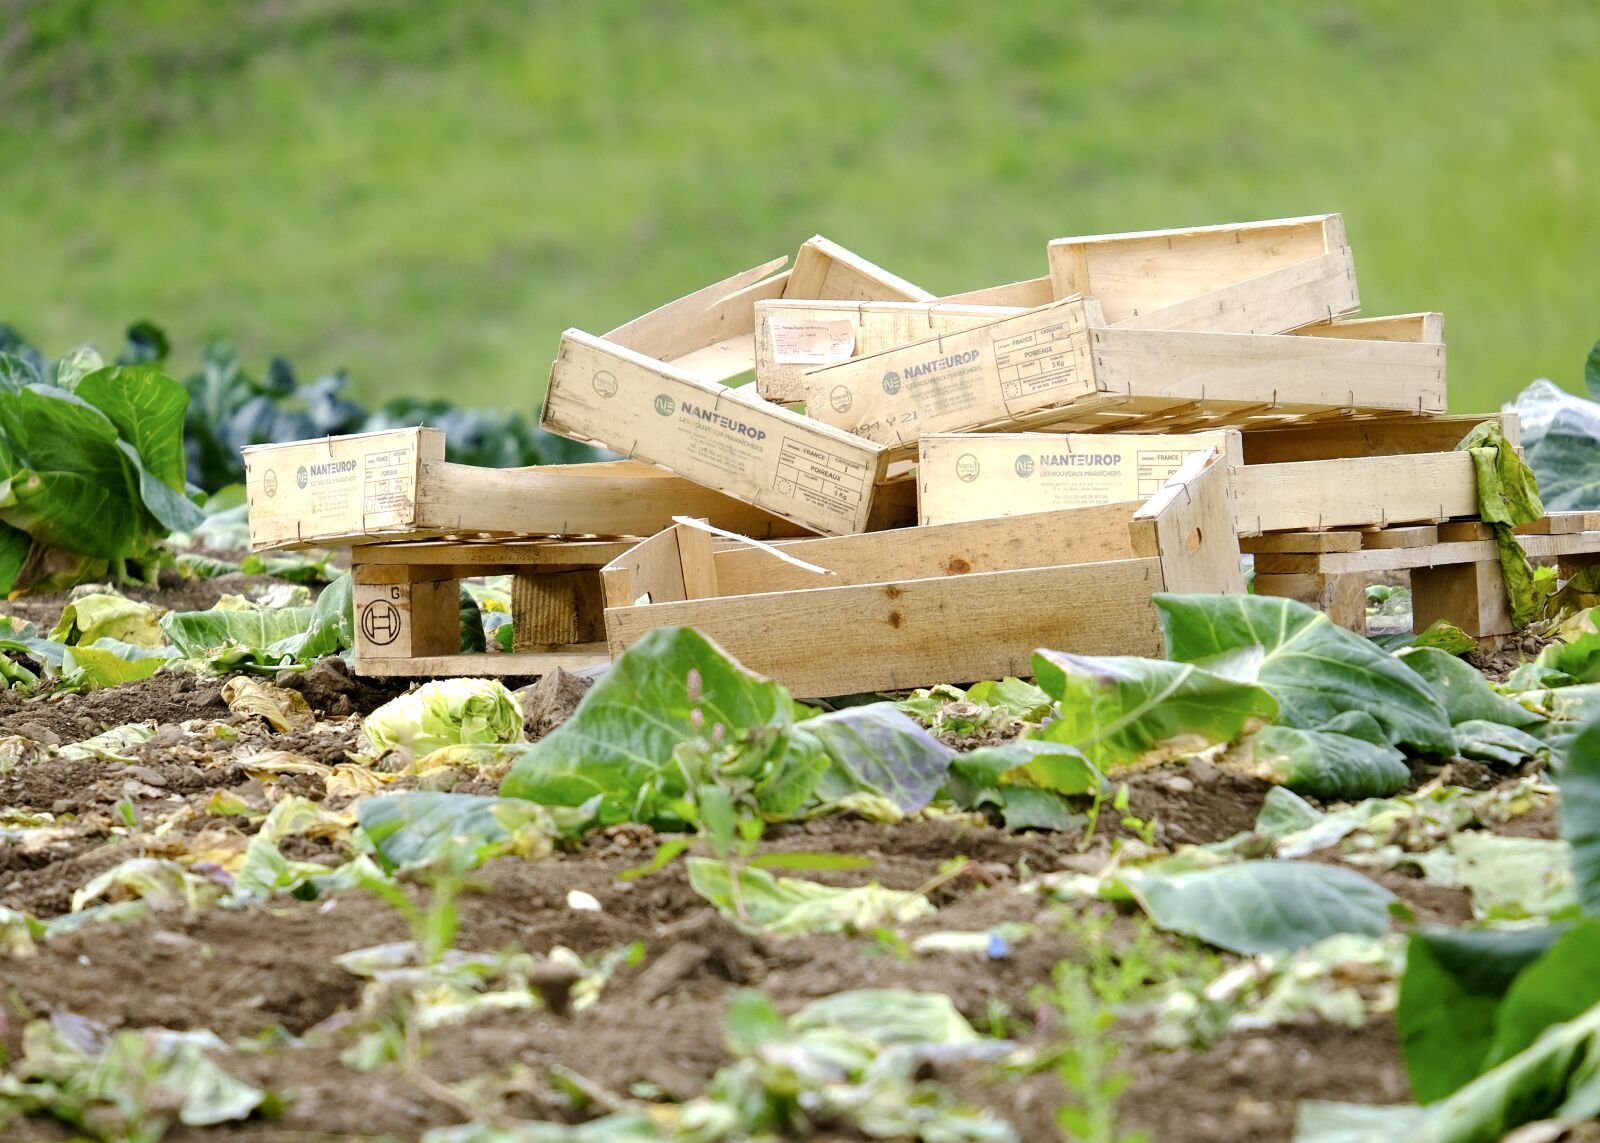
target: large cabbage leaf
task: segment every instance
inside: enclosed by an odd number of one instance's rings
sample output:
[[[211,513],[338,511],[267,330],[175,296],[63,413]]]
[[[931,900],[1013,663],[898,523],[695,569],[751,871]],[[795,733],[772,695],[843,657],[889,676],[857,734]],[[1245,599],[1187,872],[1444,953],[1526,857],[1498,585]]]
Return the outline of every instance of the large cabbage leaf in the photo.
[[[1275,719],[1279,705],[1262,686],[1213,673],[1191,664],[1130,657],[1086,657],[1041,649],[1033,658],[1038,683],[1057,703],[1057,714],[1032,737],[1077,747],[1098,768],[1181,756],[1223,743]]]
[[[146,556],[169,531],[196,527],[204,516],[185,494],[182,425],[188,399],[182,387],[151,366],[120,366],[84,372],[76,368],[55,373],[56,385],[22,375],[0,388],[0,520],[7,528],[0,546],[0,590],[11,590],[25,566],[20,535],[29,536],[29,543],[61,549],[86,558],[77,575],[97,574],[101,560],[120,568],[125,561]]]
[[[1447,713],[1422,679],[1368,640],[1332,623],[1326,615],[1291,599],[1250,595],[1162,595],[1154,596],[1170,659],[1207,667],[1238,660],[1245,648],[1262,648],[1254,679],[1278,701],[1281,724],[1302,729],[1323,729],[1340,717],[1363,712],[1376,719],[1388,744],[1446,757],[1455,751]]]
[[[1256,860],[1227,865],[1169,873],[1131,869],[1121,874],[1122,883],[1159,928],[1194,936],[1226,950],[1249,955],[1302,948],[1342,932],[1378,936],[1388,929],[1393,894],[1357,872],[1344,867],[1300,861]]]
[[[501,794],[553,805],[580,806],[599,796],[599,822],[609,824],[625,820],[682,822],[669,810],[669,803],[686,792],[687,783],[673,756],[680,744],[721,734],[724,738],[763,728],[772,735],[767,758],[793,757],[802,764],[774,769],[773,779],[785,783],[784,790],[756,791],[765,804],[769,796],[792,808],[809,796],[822,770],[809,763],[823,754],[818,740],[796,724],[801,710],[784,687],[752,673],[692,628],[669,627],[653,630],[624,652],[587,692],[570,718],[542,739],[525,747],[501,786]]]

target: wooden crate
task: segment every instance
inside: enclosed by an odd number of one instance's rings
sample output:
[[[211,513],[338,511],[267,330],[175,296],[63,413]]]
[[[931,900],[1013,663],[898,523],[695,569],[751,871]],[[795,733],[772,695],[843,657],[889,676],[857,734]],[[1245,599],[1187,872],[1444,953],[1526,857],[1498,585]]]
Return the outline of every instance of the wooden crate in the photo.
[[[807,412],[815,418],[896,450],[909,450],[922,433],[1017,429],[1042,426],[1079,431],[1155,430],[1159,417],[1175,425],[1195,421],[1248,428],[1339,416],[1443,413],[1445,405],[1444,345],[1328,337],[1218,333],[1105,327],[1093,298],[1058,302],[997,321],[807,372]]]
[[[370,543],[461,534],[646,536],[670,525],[674,515],[702,516],[728,529],[759,538],[802,535],[808,530],[740,500],[638,462],[622,461],[501,470],[445,462],[443,432],[431,428],[410,428],[243,449],[253,550]],[[905,493],[882,496],[883,511],[910,515]]]
[[[764,401],[752,393],[698,378],[657,360],[577,330],[565,332],[551,374],[540,425],[547,430],[574,439],[592,441],[660,467],[814,531],[830,535],[867,531],[886,522],[882,489],[890,480],[890,455],[884,447]]]
[[[1176,239],[1164,258],[1151,263],[1151,235],[1119,235],[1059,240],[1051,246],[1052,263],[1061,263],[1060,280],[1075,283],[1074,272],[1092,287],[1061,293],[1049,277],[927,302],[880,303],[758,302],[755,367],[758,391],[769,400],[794,404],[808,399],[806,372],[834,363],[957,332],[1075,295],[1093,296],[1110,327],[1276,335],[1305,328],[1307,335],[1406,341],[1443,341],[1413,319],[1439,315],[1409,315],[1348,321],[1338,316],[1355,310],[1359,302],[1352,259],[1337,215],[1170,234],[1200,235],[1192,245]],[[1138,309],[1138,299],[1159,297],[1150,286],[1131,283],[1118,268],[1136,265],[1171,272],[1160,284],[1159,303]],[[1249,235],[1226,246],[1242,268],[1264,268],[1261,274],[1234,278],[1218,263],[1217,234]],[[1110,301],[1094,295],[1101,281]],[[1090,265],[1104,273],[1091,282]]]
[[[671,365],[678,371],[709,381],[725,381],[753,369],[757,302],[782,299],[864,301],[929,301],[933,295],[819,235],[800,246],[791,269],[783,270],[787,258],[776,258],[668,303],[605,334],[606,340]]]
[[[1032,308],[1076,295],[1096,296],[1109,324],[1233,332],[1279,333],[1355,311],[1359,304],[1353,266],[1341,216],[1334,214],[1193,228],[1065,238],[1051,242],[1048,254],[1049,273],[1042,277],[945,296],[942,302]]]
[[[1089,654],[1161,655],[1162,642],[1151,596],[1158,591],[1242,591],[1239,548],[1225,502],[1225,466],[1197,455],[1153,501],[782,544],[783,551],[826,570],[828,575],[792,566],[757,548],[717,547],[704,532],[680,524],[645,541],[603,568],[607,646],[616,655],[655,626],[686,625],[698,628],[749,667],[785,684],[801,696],[825,696],[1031,673],[1031,653],[1042,646]]]
[[[756,302],[784,299],[927,300],[932,296],[819,236],[802,245],[792,270],[778,274],[782,259],[758,266],[663,306],[599,337],[568,329],[552,369],[540,425],[562,436],[598,443],[754,505],[809,530],[829,534],[852,533],[898,523],[906,502],[879,488],[891,482],[890,459],[878,446],[763,401],[751,390],[721,383],[753,368]]]
[[[943,302],[852,302],[785,299],[756,303],[755,366],[757,392],[766,399],[777,403],[803,403],[807,395],[805,375],[811,369],[940,335],[949,334],[1020,312],[1013,307],[954,304]]]
[[[1354,311],[1360,306],[1354,271],[1341,216],[1330,214],[1246,223],[1058,239],[1050,243],[1048,258],[1053,297],[1060,299],[1083,294],[1099,301],[1107,323],[1138,328],[1277,333]],[[1219,304],[1228,289],[1251,284],[1247,304],[1232,300]]]
[[[1002,433],[925,434],[919,441],[918,484],[920,525],[935,525],[996,516],[1012,516],[1057,509],[1146,500],[1155,495],[1192,454],[1213,448],[1226,455],[1230,464],[1242,463],[1239,432],[1219,431],[1179,435]]]
[[[1488,417],[1400,418],[1244,433],[1219,429],[1228,462],[1227,495],[1238,535],[1475,519],[1478,511],[1475,473],[1469,453],[1450,451],[1481,420],[1498,419],[1514,444],[1518,438],[1515,414],[1493,414]],[[965,456],[981,457],[992,434],[951,434],[926,437],[919,469],[919,520],[927,524],[1042,511],[1058,503],[1062,493],[1048,482],[1007,473],[1005,463],[996,464],[998,486],[986,489],[964,478],[971,470]],[[1008,448],[1033,443],[1036,471],[1038,453],[1093,447],[1099,433],[1082,439],[1052,434],[1001,434],[1000,461],[1005,462]],[[1137,447],[1138,436],[1112,434],[1122,448]],[[1079,489],[1085,497],[1093,490],[1088,480]]]

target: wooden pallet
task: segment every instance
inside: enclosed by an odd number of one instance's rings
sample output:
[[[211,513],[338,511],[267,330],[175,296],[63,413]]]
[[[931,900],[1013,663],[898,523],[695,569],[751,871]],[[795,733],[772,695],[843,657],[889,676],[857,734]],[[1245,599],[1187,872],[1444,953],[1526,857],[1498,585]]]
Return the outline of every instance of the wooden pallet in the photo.
[[[1242,540],[1240,549],[1254,556],[1256,593],[1296,598],[1325,610],[1337,624],[1365,633],[1365,587],[1378,574],[1410,572],[1415,630],[1420,631],[1441,618],[1480,639],[1509,634],[1514,628],[1490,525],[1474,520],[1374,529],[1276,533]],[[1557,560],[1566,576],[1582,566],[1600,561],[1600,513],[1555,513],[1517,529],[1519,542],[1532,560]]]
[[[694,625],[752,669],[777,679],[801,696],[824,696],[1031,673],[1031,653],[1042,645],[1088,654],[1161,655],[1162,642],[1151,597],[1156,591],[1242,591],[1239,550],[1225,499],[1225,466],[1199,455],[1152,501],[782,544],[781,550],[826,572],[795,567],[756,547],[717,548],[703,532],[680,524],[645,541],[603,568],[607,644],[614,655],[657,626]]]
[[[540,676],[558,667],[571,671],[609,662],[604,639],[599,568],[635,547],[632,541],[576,541],[524,540],[500,542],[428,542],[373,544],[352,549],[356,672],[368,676]],[[459,581],[465,577],[512,574],[514,652],[460,652]]]

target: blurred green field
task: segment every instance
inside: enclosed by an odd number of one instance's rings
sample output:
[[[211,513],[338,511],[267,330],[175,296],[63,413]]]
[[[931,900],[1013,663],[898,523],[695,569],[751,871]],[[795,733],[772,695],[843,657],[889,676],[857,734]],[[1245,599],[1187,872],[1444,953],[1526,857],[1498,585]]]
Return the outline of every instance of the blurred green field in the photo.
[[[205,339],[234,337],[254,362],[281,351],[307,371],[349,367],[363,398],[416,394],[533,410],[561,328],[599,329],[824,233],[937,293],[1040,275],[1049,237],[1335,211],[1345,213],[1367,313],[1444,310],[1455,409],[1489,408],[1541,374],[1578,388],[1585,353],[1600,331],[1600,8],[1588,0],[1292,5],[1204,3],[1089,4],[830,0],[777,3],[240,0],[0,0],[0,316],[54,352],[87,338],[110,347],[127,321],[147,316],[167,326],[185,367]]]

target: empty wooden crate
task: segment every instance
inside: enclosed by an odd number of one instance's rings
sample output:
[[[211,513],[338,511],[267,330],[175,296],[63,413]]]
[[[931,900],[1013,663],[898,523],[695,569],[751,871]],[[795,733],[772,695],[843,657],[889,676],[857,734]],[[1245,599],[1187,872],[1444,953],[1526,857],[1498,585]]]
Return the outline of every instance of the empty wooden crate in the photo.
[[[1239,552],[1225,500],[1225,467],[1212,456],[1196,458],[1151,502],[1062,511],[1032,516],[784,543],[780,550],[812,566],[796,567],[757,547],[717,545],[708,534],[682,523],[645,541],[603,568],[607,645],[614,656],[655,626],[695,626],[753,669],[776,679],[801,696],[824,696],[1031,673],[1031,653],[1041,646],[1088,654],[1160,655],[1162,645],[1151,595],[1159,591],[1241,591]]]

